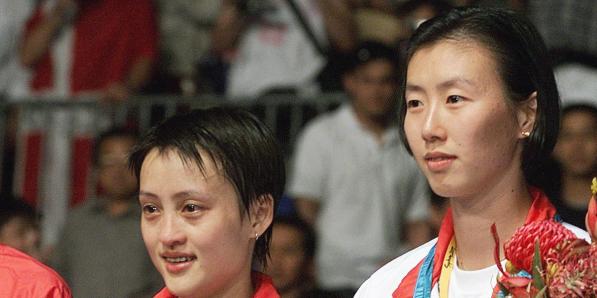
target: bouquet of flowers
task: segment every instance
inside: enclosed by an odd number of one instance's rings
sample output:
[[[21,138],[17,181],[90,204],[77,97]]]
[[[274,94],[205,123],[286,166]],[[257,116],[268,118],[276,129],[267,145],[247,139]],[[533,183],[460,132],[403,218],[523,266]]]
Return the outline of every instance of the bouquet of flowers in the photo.
[[[491,229],[496,241],[496,249],[495,253],[496,263],[502,274],[498,278],[498,286],[492,297],[501,298],[511,297],[516,298],[528,297],[533,298],[588,297],[597,297],[597,179],[593,179],[591,188],[592,194],[586,219],[587,230],[592,238],[592,243],[579,239],[569,230],[554,220],[548,220],[530,223],[519,228],[512,237],[504,246],[506,259],[506,269],[502,268],[499,256],[499,241],[494,225]]]

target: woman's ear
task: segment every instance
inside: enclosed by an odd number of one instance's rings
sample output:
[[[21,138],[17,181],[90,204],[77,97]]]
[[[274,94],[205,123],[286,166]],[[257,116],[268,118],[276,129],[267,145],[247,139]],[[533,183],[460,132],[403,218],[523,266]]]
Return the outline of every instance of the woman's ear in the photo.
[[[250,208],[250,217],[249,217],[254,234],[252,237],[258,237],[262,235],[267,229],[273,221],[274,213],[274,200],[271,194],[267,194],[265,195],[260,195],[252,204]]]
[[[535,126],[536,115],[537,111],[537,93],[535,90],[526,100],[522,102],[518,105],[517,116],[520,134],[519,133],[519,138],[525,138],[529,136],[532,132]]]

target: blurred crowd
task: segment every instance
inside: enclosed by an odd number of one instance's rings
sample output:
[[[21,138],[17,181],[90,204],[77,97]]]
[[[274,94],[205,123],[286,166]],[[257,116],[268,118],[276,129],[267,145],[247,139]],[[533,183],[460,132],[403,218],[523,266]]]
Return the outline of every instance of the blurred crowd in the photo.
[[[229,103],[246,102],[271,93],[313,97],[326,92],[344,92],[349,100],[335,110],[318,116],[306,125],[292,151],[286,195],[274,226],[269,272],[282,297],[352,297],[360,284],[385,262],[436,236],[447,201],[433,194],[399,138],[395,111],[401,70],[400,55],[410,34],[422,22],[454,6],[473,5],[509,7],[531,17],[551,50],[563,109],[560,136],[551,165],[531,182],[545,190],[565,221],[583,228],[591,178],[597,175],[597,3],[591,0],[469,0],[194,0],[0,0],[0,94],[7,105],[33,98],[50,101],[67,98],[120,103],[140,94],[176,94],[182,96],[216,94]],[[139,209],[134,195],[137,185],[126,164],[126,156],[138,137],[133,127],[93,127],[103,116],[84,108],[75,109],[54,109],[49,121],[15,128],[13,118],[1,119],[9,124],[4,151],[15,167],[24,166],[14,177],[20,199],[14,198],[13,188],[3,183],[0,200],[0,244],[10,245],[52,266],[66,279],[76,297],[149,297],[163,285],[148,258],[139,231]],[[39,168],[40,148],[44,148],[45,165],[52,163],[38,180],[26,172]]]

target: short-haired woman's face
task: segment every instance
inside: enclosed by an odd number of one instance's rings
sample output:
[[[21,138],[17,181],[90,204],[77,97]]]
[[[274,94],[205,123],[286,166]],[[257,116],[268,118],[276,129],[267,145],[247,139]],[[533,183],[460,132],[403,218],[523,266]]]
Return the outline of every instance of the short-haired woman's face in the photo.
[[[407,107],[404,126],[408,142],[415,158],[436,193],[446,197],[471,197],[493,189],[489,187],[498,187],[520,170],[522,145],[518,140],[523,137],[518,123],[525,120],[523,114],[516,112],[507,101],[506,94],[492,55],[485,47],[473,42],[446,40],[419,49],[413,56],[408,65],[405,99]]]
[[[234,290],[243,276],[249,278],[252,259],[252,248],[255,236],[248,218],[241,216],[238,197],[232,184],[220,174],[213,162],[205,154],[201,154],[205,164],[205,173],[201,172],[195,164],[184,164],[176,152],[170,151],[165,154],[159,154],[155,148],[145,157],[140,173],[140,191],[139,198],[142,209],[141,227],[143,238],[152,261],[164,279],[166,285],[173,294],[184,297],[200,293],[206,297]]]

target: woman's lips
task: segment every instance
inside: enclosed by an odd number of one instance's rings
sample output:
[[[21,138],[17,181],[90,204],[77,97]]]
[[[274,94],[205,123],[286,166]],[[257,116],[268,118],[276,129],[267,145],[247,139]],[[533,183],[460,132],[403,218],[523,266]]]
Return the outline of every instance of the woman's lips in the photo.
[[[168,272],[174,274],[182,272],[190,268],[197,259],[194,255],[175,255],[169,254],[167,255],[162,255],[162,259],[163,259],[165,263],[165,267]]]
[[[456,159],[456,156],[447,154],[440,152],[433,152],[425,154],[424,159],[428,169],[432,172],[440,172],[445,170],[449,168],[454,160]]]

